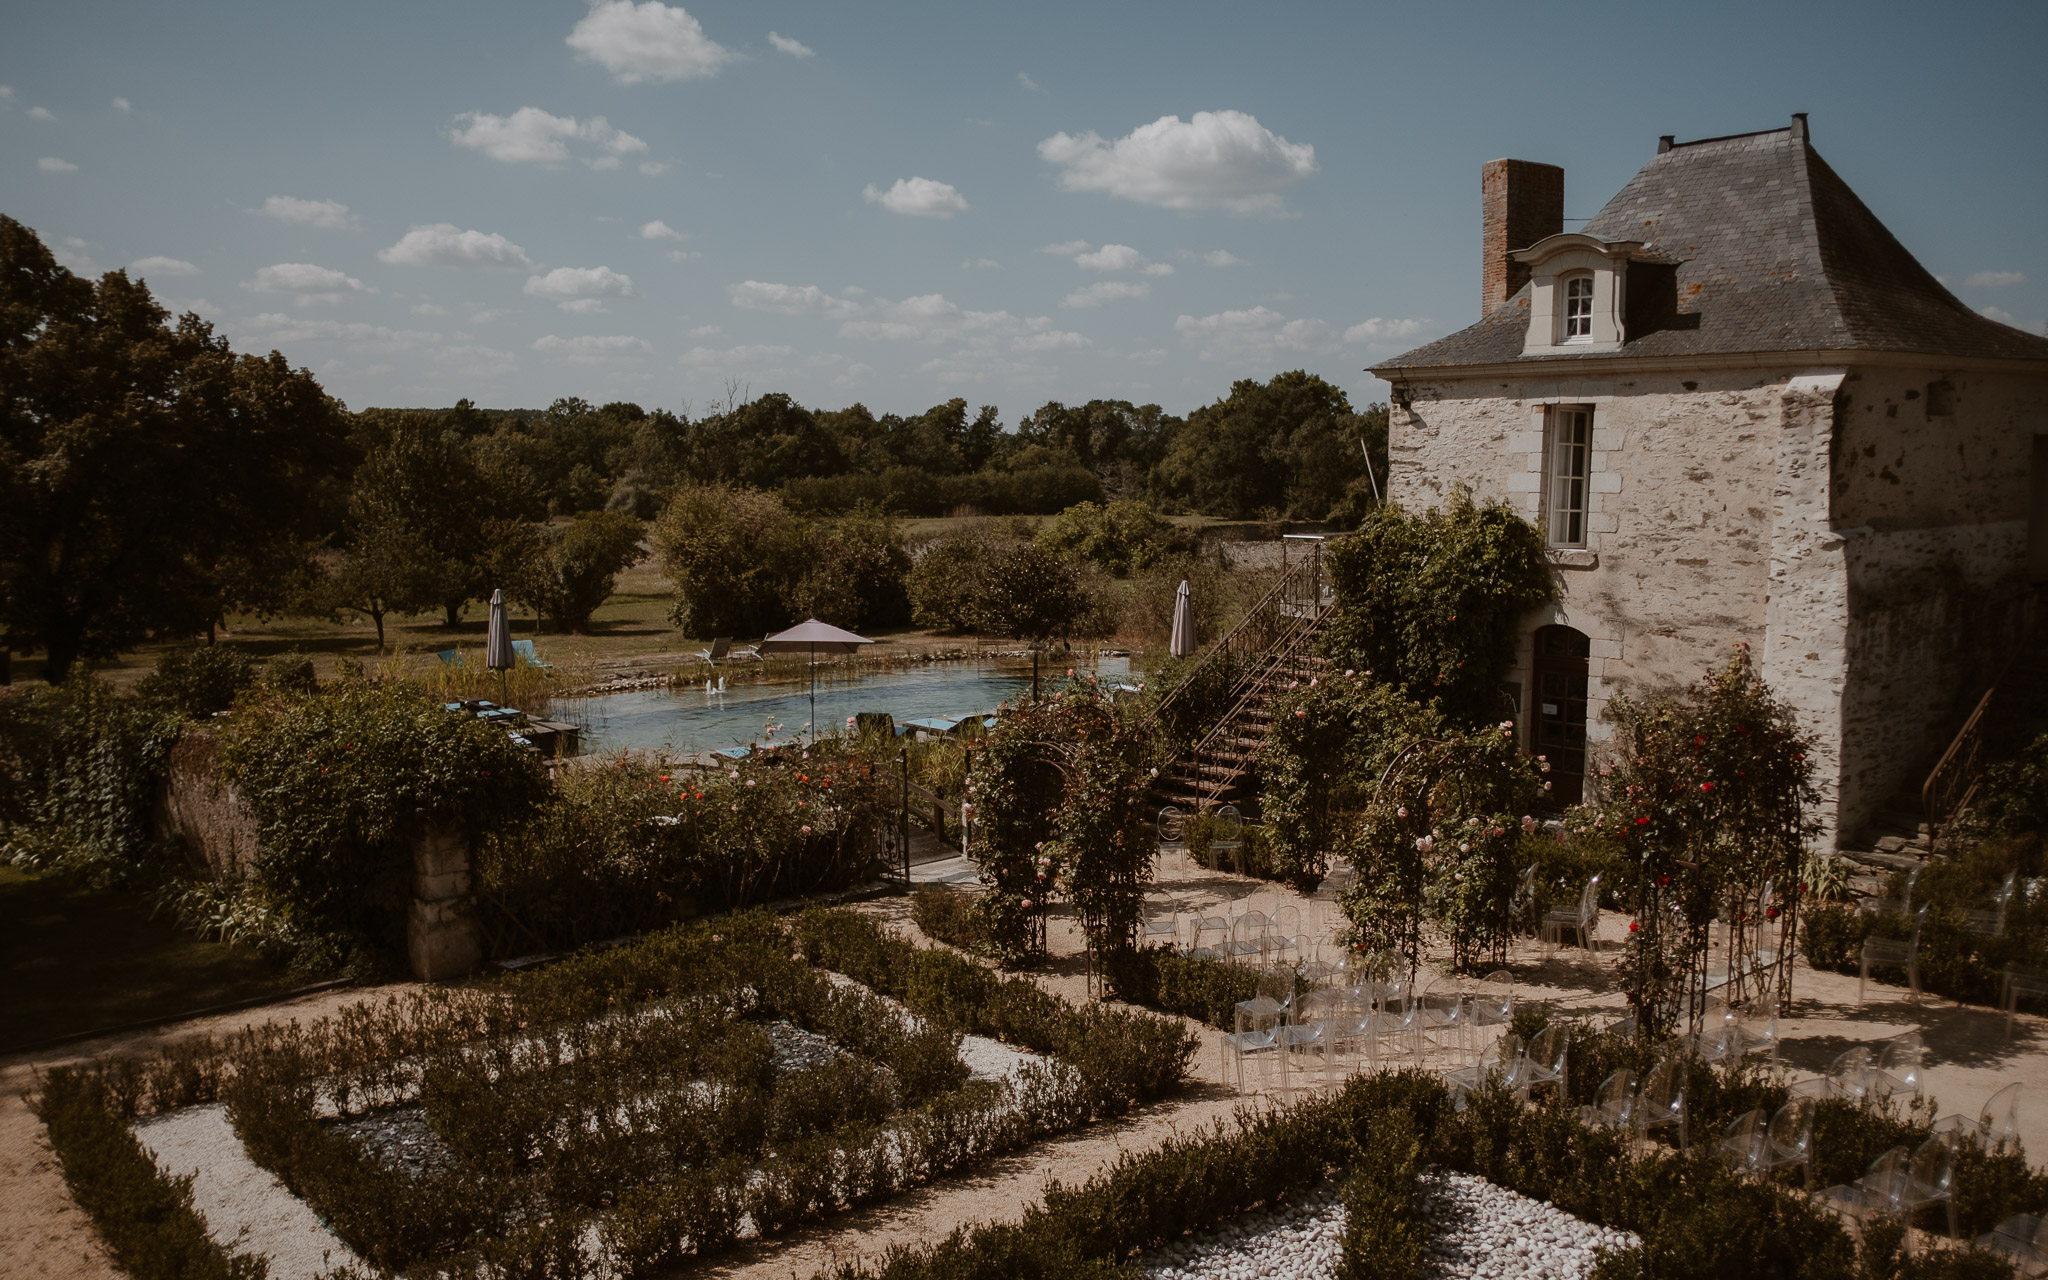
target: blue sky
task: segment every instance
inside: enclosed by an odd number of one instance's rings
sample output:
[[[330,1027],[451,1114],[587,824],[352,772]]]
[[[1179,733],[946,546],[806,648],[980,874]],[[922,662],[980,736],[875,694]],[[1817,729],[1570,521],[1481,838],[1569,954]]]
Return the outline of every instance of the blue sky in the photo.
[[[1776,127],[1807,110],[1816,147],[1920,258],[1973,307],[2037,332],[2048,318],[2048,85],[2035,64],[2048,42],[2048,5],[1012,4],[545,3],[123,4],[10,5],[0,64],[0,210],[35,228],[77,270],[132,266],[174,308],[194,307],[247,350],[280,349],[350,405],[542,405],[565,394],[703,412],[733,384],[822,406],[912,412],[957,395],[1015,418],[1049,399],[1129,398],[1183,412],[1225,393],[1233,379],[1307,367],[1364,401],[1384,396],[1363,366],[1477,318],[1479,165],[1503,154],[1565,166],[1568,215],[1589,216],[1671,133],[1688,138]]]

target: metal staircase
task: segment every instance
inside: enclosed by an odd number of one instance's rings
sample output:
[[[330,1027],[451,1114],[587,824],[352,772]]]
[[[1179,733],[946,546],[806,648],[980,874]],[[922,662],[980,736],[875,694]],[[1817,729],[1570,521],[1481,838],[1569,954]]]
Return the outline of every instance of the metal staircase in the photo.
[[[1323,570],[1321,542],[1309,542],[1306,553],[1153,709],[1147,724],[1183,746],[1160,771],[1151,796],[1155,806],[1175,805],[1186,812],[1201,812],[1231,803],[1247,816],[1255,816],[1256,796],[1249,770],[1273,724],[1274,704],[1287,690],[1321,675],[1325,664],[1313,651],[1335,606],[1334,593]]]

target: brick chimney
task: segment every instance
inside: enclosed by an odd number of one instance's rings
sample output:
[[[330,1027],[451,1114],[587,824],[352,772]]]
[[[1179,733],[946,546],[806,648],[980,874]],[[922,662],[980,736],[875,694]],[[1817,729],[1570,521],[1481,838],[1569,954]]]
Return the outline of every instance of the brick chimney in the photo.
[[[1557,166],[1512,159],[1487,161],[1482,168],[1483,231],[1482,315],[1491,314],[1529,281],[1530,268],[1511,259],[1510,254],[1563,230],[1564,171]]]

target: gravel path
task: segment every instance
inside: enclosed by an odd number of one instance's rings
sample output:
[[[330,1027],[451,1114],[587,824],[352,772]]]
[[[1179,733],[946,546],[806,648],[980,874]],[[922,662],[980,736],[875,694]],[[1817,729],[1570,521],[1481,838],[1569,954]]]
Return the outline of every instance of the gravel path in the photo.
[[[1634,1235],[1591,1225],[1549,1206],[1467,1174],[1425,1175],[1425,1214],[1433,1235],[1422,1261],[1425,1280],[1581,1280],[1593,1270],[1600,1252],[1625,1249],[1641,1243]],[[1334,1187],[1276,1211],[1255,1212],[1215,1231],[1198,1235],[1145,1256],[1138,1265],[1148,1280],[1335,1280],[1345,1216],[1338,1189]]]
[[[251,1161],[220,1104],[186,1108],[146,1119],[133,1126],[137,1137],[164,1169],[176,1175],[192,1174],[194,1206],[206,1224],[209,1235],[225,1249],[267,1257],[272,1280],[310,1280],[344,1264],[360,1265],[360,1260],[330,1231],[304,1202],[293,1196],[275,1176]]]

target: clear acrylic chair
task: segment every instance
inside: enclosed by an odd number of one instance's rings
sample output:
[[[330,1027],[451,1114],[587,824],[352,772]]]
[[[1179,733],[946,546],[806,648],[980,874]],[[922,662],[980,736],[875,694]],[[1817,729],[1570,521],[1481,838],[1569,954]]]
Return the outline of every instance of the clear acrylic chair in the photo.
[[[1677,1127],[1680,1151],[1689,1149],[1689,1120],[1686,1104],[1686,1063],[1683,1057],[1667,1057],[1653,1067],[1643,1085],[1637,1107],[1638,1133],[1645,1137],[1655,1128]]]
[[[1898,1198],[1906,1215],[1930,1205],[1946,1204],[1949,1236],[1953,1239],[1959,1235],[1958,1215],[1953,1195],[1954,1147],[1947,1135],[1933,1135],[1916,1148],[1908,1165],[1905,1185]]]
[[[1380,1011],[1376,1020],[1376,1036],[1382,1060],[1414,1057],[1419,1063],[1421,1052],[1421,1035],[1424,1024],[1423,1006],[1414,991],[1411,978],[1396,975],[1380,984]]]
[[[1470,1006],[1466,997],[1466,982],[1454,977],[1440,977],[1432,981],[1422,997],[1423,1021],[1422,1032],[1440,1050],[1455,1048],[1461,1052],[1469,1048]]]
[[[1513,974],[1507,969],[1497,969],[1480,978],[1472,993],[1472,1024],[1481,1035],[1490,1027],[1507,1028],[1513,1021],[1515,997]]]
[[[1768,1173],[1778,1168],[1796,1164],[1803,1168],[1803,1185],[1810,1189],[1813,1169],[1813,1136],[1817,1104],[1812,1098],[1795,1097],[1788,1100],[1771,1118],[1765,1132],[1761,1171]]]
[[[1973,1243],[1976,1249],[2002,1254],[2012,1262],[2018,1275],[2029,1277],[2038,1277],[2048,1273],[2048,1217],[2022,1213],[2003,1220],[1990,1232],[1978,1236]]]
[[[1148,945],[1159,944],[1178,950],[1181,946],[1181,920],[1183,913],[1182,905],[1178,901],[1169,899],[1164,910],[1145,917],[1142,942]]]
[[[1337,1021],[1338,995],[1327,990],[1309,991],[1300,997],[1295,1016],[1282,1023],[1279,1035],[1285,1091],[1291,1093],[1302,1087],[1314,1088],[1329,1083],[1334,1076],[1341,1029]]]
[[[1873,967],[1904,968],[1907,974],[1912,1003],[1917,1004],[1920,998],[1920,989],[1917,953],[1921,929],[1928,909],[1922,906],[1915,914],[1913,930],[1908,940],[1871,937],[1864,940],[1861,948],[1857,1005],[1862,1005],[1869,974]]]
[[[1858,906],[1861,911],[1872,914],[1895,914],[1910,915],[1914,913],[1913,898],[1921,868],[1917,866],[1910,871],[1904,884],[1903,897],[1898,899],[1875,897],[1861,899]]]
[[[1772,1012],[1763,1017],[1744,1016],[1739,1020],[1740,1054],[1745,1057],[1757,1053],[1768,1053],[1771,1063],[1776,1064],[1779,1060],[1780,1041],[1777,1014]]]
[[[2023,997],[2039,998],[2048,996],[2048,970],[2013,964],[2004,969],[2001,990],[2000,1007],[2006,1012],[2006,1035],[2010,1040],[2016,1020],[2018,1001]]]
[[[1571,1027],[1562,1021],[1552,1021],[1542,1028],[1530,1042],[1527,1054],[1528,1065],[1520,1081],[1524,1095],[1536,1085],[1555,1084],[1561,1097],[1566,1096],[1568,1088],[1567,1074]]]
[[[1714,1064],[1724,1064],[1740,1060],[1742,1047],[1740,1015],[1731,1005],[1717,1004],[1709,1007],[1700,1030],[1693,1038],[1694,1052],[1704,1061]]]
[[[1932,1132],[1951,1134],[1961,1139],[1974,1140],[1988,1150],[2015,1143],[2018,1138],[2018,1101],[2022,1086],[2018,1082],[2000,1088],[1987,1099],[1974,1119],[1958,1113],[1939,1118],[1933,1123]]]
[[[1884,1042],[1870,1077],[1870,1092],[1880,1099],[1904,1092],[1917,1099],[1923,1094],[1922,1067],[1925,1054],[1924,1043],[1919,1031],[1909,1031]]]
[[[1968,910],[1964,912],[1966,925],[1971,931],[1995,937],[2003,935],[2009,903],[2016,893],[2018,884],[2017,871],[2010,873],[1994,896],[1992,910]]]
[[[1234,1031],[1223,1038],[1224,1070],[1226,1082],[1230,1079],[1230,1067],[1235,1066],[1235,1087],[1243,1093],[1247,1061],[1277,1061],[1279,1049],[1280,1010],[1274,1002],[1262,997],[1236,1003],[1234,1014]]]
[[[1859,1104],[1870,1091],[1874,1059],[1868,1045],[1855,1045],[1836,1056],[1823,1076],[1795,1083],[1788,1091],[1795,1096],[1805,1096],[1817,1099],[1834,1098]]]
[[[1842,1215],[1860,1220],[1877,1215],[1904,1217],[1913,1152],[1903,1146],[1895,1146],[1882,1153],[1869,1165],[1865,1174],[1853,1183],[1834,1186],[1822,1191],[1816,1199],[1821,1205]]]
[[[1534,911],[1536,902],[1535,878],[1539,864],[1531,863],[1520,873],[1508,907],[1509,928],[1516,934],[1532,930],[1534,925]]]
[[[1761,1174],[1765,1156],[1768,1121],[1767,1113],[1761,1108],[1741,1114],[1727,1126],[1715,1145],[1715,1151],[1739,1173]]]
[[[1266,919],[1262,912],[1248,910],[1232,918],[1231,937],[1225,948],[1226,954],[1245,964],[1256,964],[1263,955],[1265,947]]]
[[[1219,956],[1227,952],[1231,934],[1231,925],[1226,904],[1221,902],[1196,909],[1193,942],[1197,949],[1206,949]]]
[[[1511,1091],[1516,1089],[1526,1063],[1524,1048],[1519,1037],[1509,1033],[1497,1038],[1483,1049],[1476,1061],[1469,1065],[1446,1069],[1440,1073],[1457,1109],[1463,1110],[1470,1095],[1479,1091],[1490,1079],[1497,1078]]]
[[[1599,1126],[1627,1133],[1633,1131],[1637,1099],[1637,1075],[1632,1069],[1622,1068],[1609,1075],[1596,1090],[1594,1102],[1579,1109],[1581,1123],[1587,1126]]]
[[[1580,947],[1591,949],[1592,930],[1597,924],[1599,912],[1599,883],[1600,877],[1596,875],[1587,882],[1575,907],[1553,909],[1543,917],[1540,928],[1541,936],[1545,944],[1554,948],[1562,945],[1563,934],[1568,931],[1574,932]]]

